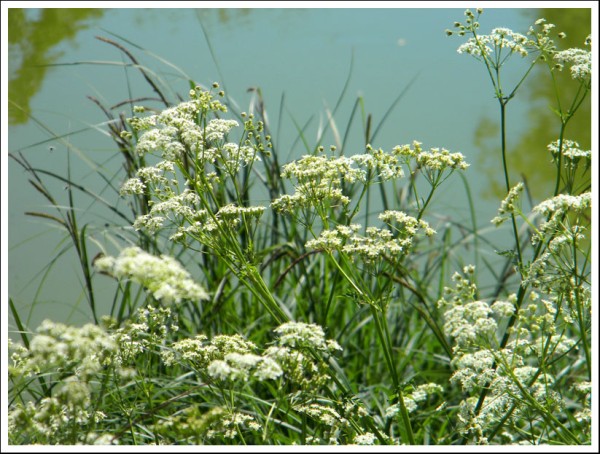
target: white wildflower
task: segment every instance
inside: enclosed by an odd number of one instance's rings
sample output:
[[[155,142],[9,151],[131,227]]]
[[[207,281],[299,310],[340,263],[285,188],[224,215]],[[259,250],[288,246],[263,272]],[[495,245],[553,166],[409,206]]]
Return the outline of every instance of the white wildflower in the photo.
[[[520,182],[513,186],[510,190],[506,197],[502,200],[501,205],[498,211],[498,216],[494,218],[491,222],[498,226],[502,224],[505,221],[510,218],[510,214],[515,213],[518,208],[516,204],[524,187],[523,183]]]
[[[562,213],[569,211],[581,212],[589,208],[591,204],[591,192],[587,192],[577,196],[567,195],[561,194],[546,200],[537,205],[533,210],[546,216],[551,214]]]
[[[279,336],[278,341],[279,345],[284,346],[297,347],[314,348],[318,350],[328,350],[328,346],[325,339],[325,335],[322,327],[315,324],[309,324],[298,322],[288,322],[281,325],[274,330]]]
[[[137,247],[131,247],[123,250],[118,258],[104,257],[97,260],[95,266],[99,269],[108,273],[117,278],[131,279],[147,288],[155,297],[167,304],[180,303],[183,299],[195,301],[208,299],[208,295],[204,289],[193,281],[187,271],[173,258],[166,256],[156,257],[143,251]]]
[[[375,435],[369,432],[367,432],[363,434],[357,434],[354,438],[354,443],[358,445],[373,445],[376,439]]]
[[[555,161],[559,160],[559,153],[563,157],[567,166],[574,168],[581,159],[591,160],[591,150],[581,150],[578,142],[565,139],[562,142],[562,147],[559,140],[550,143],[547,147],[552,154]]]
[[[570,64],[571,77],[576,80],[583,81],[589,80],[591,76],[591,66],[592,60],[591,51],[577,48],[573,48],[558,52],[554,56],[554,58],[557,62]]]
[[[138,178],[131,178],[124,183],[121,187],[120,192],[121,195],[136,194],[143,194],[145,189],[146,189],[146,185]]]

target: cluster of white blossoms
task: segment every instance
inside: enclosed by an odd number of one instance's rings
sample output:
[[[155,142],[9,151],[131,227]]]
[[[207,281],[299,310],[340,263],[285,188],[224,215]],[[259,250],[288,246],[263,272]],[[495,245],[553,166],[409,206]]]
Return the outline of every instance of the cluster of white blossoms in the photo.
[[[562,64],[570,64],[571,77],[576,80],[589,82],[591,79],[591,69],[592,59],[591,50],[587,50],[578,48],[571,48],[554,54],[554,59],[560,64],[559,68],[562,68]],[[585,41],[585,46],[591,46],[591,36],[588,36]]]
[[[366,227],[364,236],[357,233],[362,227],[356,223],[349,226],[339,225],[334,229],[324,230],[317,239],[309,240],[306,244],[307,249],[320,250],[329,252],[340,251],[353,258],[358,257],[366,263],[372,263],[383,257],[392,259],[407,255],[419,230],[423,230],[425,236],[431,236],[436,233],[426,221],[416,219],[403,212],[393,210],[389,210],[379,214],[379,219],[386,223],[389,228]]]
[[[552,153],[554,160],[558,161],[559,155],[563,158],[565,166],[571,168],[575,168],[582,159],[588,162],[591,161],[591,150],[582,150],[578,142],[566,139],[562,141],[562,146],[558,140],[551,143],[547,146],[548,150]]]
[[[279,346],[284,347],[314,349],[320,351],[332,352],[342,350],[337,342],[333,340],[325,338],[325,334],[321,326],[314,324],[309,324],[297,322],[286,322],[273,331],[279,336],[277,342]]]
[[[481,444],[486,442],[485,435],[486,429],[495,426],[496,422],[509,414],[510,421],[518,421],[533,406],[541,405],[550,411],[559,410],[564,403],[562,397],[553,390],[554,376],[547,370],[542,370],[531,365],[549,363],[575,350],[576,344],[560,326],[568,323],[563,309],[559,318],[556,299],[542,299],[533,291],[529,296],[531,303],[521,302],[520,311],[516,310],[517,294],[510,295],[507,300],[496,301],[492,304],[475,300],[476,288],[469,277],[474,271],[469,267],[464,270],[463,275],[456,273],[453,279],[457,287],[446,289],[447,298],[442,298],[438,304],[443,307],[445,320],[444,331],[454,342],[452,364],[454,371],[450,381],[460,385],[464,391],[476,395],[483,389],[487,390],[486,403],[475,411],[479,397],[466,398],[461,404],[458,419],[460,432],[474,436]],[[499,322],[513,316],[517,317],[509,332],[512,336],[504,348],[499,348],[496,329]]]
[[[583,401],[581,409],[574,414],[574,416],[578,421],[582,421],[586,423],[591,431],[591,421],[592,417],[591,406],[591,401],[592,383],[589,381],[582,381],[573,385],[573,389],[581,395]]]
[[[495,337],[498,324],[497,320],[511,316],[516,310],[515,305],[516,295],[511,295],[505,300],[498,300],[491,303],[476,299],[477,287],[473,281],[474,267],[471,265],[464,267],[462,274],[457,272],[452,277],[454,288],[445,287],[445,296],[438,301],[438,306],[444,310],[444,331],[455,343],[457,351],[467,352],[475,346],[482,345],[490,346],[495,344]]]
[[[305,155],[300,159],[283,166],[281,176],[284,178],[296,180],[295,194],[285,194],[272,201],[271,207],[277,212],[292,212],[298,209],[313,207],[337,206],[349,204],[350,198],[342,193],[342,181],[353,183],[357,181],[365,181],[366,173],[361,169],[355,167],[355,162],[351,159],[343,156],[335,157]]]
[[[133,118],[129,120],[131,127],[139,136],[135,151],[142,156],[148,153],[159,154],[163,160],[153,166],[140,168],[135,175],[121,186],[121,195],[145,195],[148,199],[149,212],[138,216],[133,225],[134,229],[154,234],[163,229],[174,229],[171,240],[182,241],[189,235],[203,242],[214,242],[224,230],[236,229],[242,221],[256,221],[265,209],[264,207],[240,207],[232,203],[222,207],[213,194],[217,190],[237,188],[240,170],[259,160],[258,152],[265,149],[258,138],[254,147],[250,139],[262,126],[256,126],[251,118],[245,124],[246,138],[238,143],[228,141],[228,134],[240,124],[235,120],[208,117],[228,110],[209,92],[197,87],[190,94],[190,100],[151,116]],[[126,131],[122,135],[128,138],[134,136]],[[135,112],[143,112],[144,108],[138,108]]]
[[[457,152],[453,153],[444,148],[431,148],[430,151],[421,151],[416,154],[415,160],[419,168],[424,168],[433,171],[439,171],[447,169],[457,170],[466,170],[470,165],[464,161],[464,154]]]
[[[349,156],[336,156],[306,155],[298,160],[283,166],[281,177],[296,181],[294,195],[283,195],[272,202],[272,209],[281,212],[292,212],[297,209],[313,207],[349,205],[351,199],[342,192],[343,184],[351,185],[358,182],[364,185],[379,183],[403,177],[404,175],[403,165],[410,166],[411,161],[416,162],[416,167],[423,170],[431,182],[436,179],[430,175],[437,175],[446,170],[465,170],[468,166],[461,153],[452,153],[445,149],[433,148],[428,151],[423,150],[420,142],[415,141],[411,144],[398,145],[389,152],[367,145],[366,153]]]
[[[358,445],[374,445],[377,438],[372,432],[355,432],[359,428],[351,421],[356,421],[368,416],[368,412],[363,405],[354,400],[337,402],[321,398],[315,398],[313,393],[308,390],[309,394],[295,393],[290,399],[293,409],[315,423],[306,439],[305,443],[313,445],[336,445],[353,442]],[[383,438],[384,442],[392,442],[389,436],[380,433],[379,437]]]
[[[163,160],[154,166],[143,167],[136,170],[136,177],[131,178],[122,185],[120,191],[120,195],[144,194],[145,191],[151,188],[155,191],[161,191],[163,187],[170,189],[170,186],[177,186],[178,183],[175,177],[175,167],[172,161]],[[165,175],[168,173],[172,174],[170,179]]]
[[[569,64],[572,78],[576,80],[589,82],[591,73],[591,51],[577,48],[568,49],[563,51],[558,51],[551,34],[555,26],[542,18],[536,20],[525,35],[503,27],[493,29],[489,35],[481,35],[477,33],[480,25],[477,21],[483,10],[478,10],[478,18],[469,10],[465,10],[466,24],[458,22],[454,24],[458,30],[457,35],[464,36],[467,32],[473,35],[457,49],[458,53],[471,55],[479,60],[486,61],[493,67],[499,68],[506,60],[508,56],[515,54],[525,57],[534,51],[539,54],[539,60],[553,59],[557,62],[555,66],[558,70],[562,70],[564,64]],[[591,36],[584,41],[586,46],[591,46]],[[560,38],[565,38],[567,34],[561,32],[556,35]],[[447,35],[453,35],[455,31],[447,30]]]
[[[546,200],[537,205],[533,210],[534,212],[538,212],[546,216],[552,216],[561,215],[570,212],[583,212],[591,207],[591,192],[587,192],[577,196],[561,194]]]
[[[576,237],[570,236],[568,229],[566,232],[563,222],[563,218],[567,213],[578,214],[584,213],[591,208],[591,192],[587,192],[582,194],[574,196],[575,195],[560,194],[544,201],[533,208],[533,212],[544,216],[548,219],[540,225],[538,233],[532,238],[532,242],[539,242],[546,234],[559,235],[563,235],[567,234],[567,238],[573,238],[577,239],[581,231],[575,231]]]
[[[255,344],[239,335],[218,335],[209,341],[206,335],[201,334],[191,338],[183,340],[173,343],[170,348],[160,353],[166,366],[171,366],[179,361],[183,361],[187,363],[197,370],[205,370],[213,360],[219,360],[223,359],[225,355],[233,353],[240,354],[244,354],[253,353],[257,348]]]
[[[44,397],[36,403],[30,401],[25,404],[18,403],[9,410],[8,417],[8,438],[17,440],[17,435],[22,432],[27,432],[27,436],[37,440],[41,444],[73,444],[73,433],[76,433],[77,442],[81,444],[87,444],[93,426],[104,419],[106,415],[100,411],[91,410],[95,407],[92,399],[89,384],[83,382],[75,376],[70,376],[60,381],[60,385],[55,389],[52,397]]]
[[[31,339],[27,347],[9,344],[9,348],[14,351],[11,356],[13,364],[8,367],[10,380],[18,386],[36,376],[47,386],[53,387],[52,395],[36,400],[11,405],[8,415],[9,435],[16,438],[18,433],[26,431],[29,436],[52,444],[73,442],[72,436],[75,432],[80,442],[85,442],[88,429],[106,416],[102,412],[93,410],[93,396],[101,375],[105,369],[113,364],[113,358],[118,349],[117,343],[104,329],[92,324],[87,324],[79,328],[45,320]]]
[[[209,442],[214,443],[219,440],[227,442],[236,439],[240,442],[246,443],[246,437],[254,433],[260,433],[263,428],[255,419],[253,415],[220,406],[207,409],[196,405],[182,409],[169,418],[160,418],[153,429],[167,440],[186,440],[188,444],[200,445]]]
[[[136,149],[139,154],[143,154],[155,151],[161,151],[164,159],[172,161],[183,150],[185,145],[192,147],[201,147],[206,139],[206,131],[195,122],[200,114],[211,112],[227,112],[226,107],[219,101],[214,99],[212,93],[199,86],[189,91],[190,101],[183,102],[176,106],[165,110],[158,114],[145,117],[134,117],[128,120],[134,130],[142,133]],[[229,130],[237,125],[237,121],[221,121],[214,122],[211,128],[207,131],[210,135],[211,140],[222,140]],[[136,106],[135,113],[143,113],[145,108]],[[125,132],[121,134],[129,137],[129,133]],[[179,136],[179,132],[185,133]]]
[[[426,384],[418,385],[412,392],[408,393],[403,396],[404,404],[409,414],[417,410],[420,404],[424,402],[431,396],[437,394],[441,394],[443,390],[442,386],[434,383],[428,383]],[[400,410],[400,404],[394,404],[386,409],[385,413],[386,417],[396,417]]]
[[[15,346],[15,350],[11,357],[13,364],[9,368],[9,375],[14,378],[19,377],[29,377],[33,375],[60,372],[67,375],[69,371],[83,380],[87,380],[112,363],[112,358],[117,349],[117,345],[112,337],[105,332],[101,327],[91,324],[86,324],[80,328],[44,320],[31,340],[28,347],[20,346]]]
[[[169,335],[179,330],[177,314],[172,312],[170,307],[155,307],[151,305],[144,308],[138,308],[131,318],[127,321],[123,327],[114,330],[112,335],[118,346],[118,350],[115,356],[115,361],[119,366],[121,370],[129,366],[135,367],[135,361],[138,356],[144,352],[151,351],[155,351],[158,346],[162,345]],[[113,328],[116,324],[115,320],[107,317],[103,321],[109,328]]]
[[[472,436],[478,444],[488,445],[487,430],[503,420],[508,424],[516,423],[531,414],[530,406],[544,406],[551,411],[559,411],[564,403],[558,394],[550,390],[553,380],[552,376],[543,373],[536,376],[538,369],[528,366],[513,366],[510,375],[501,375],[496,373],[492,381],[483,386],[488,386],[488,392],[485,404],[476,412],[478,397],[471,397],[464,400],[459,404],[459,411],[457,415],[457,428],[460,432]],[[506,431],[499,434],[496,443],[499,443],[501,438],[503,444],[514,444],[515,432]],[[537,378],[537,382],[530,386],[528,384]],[[481,365],[476,365],[477,370],[481,369]],[[536,403],[527,400],[534,399]]]
[[[294,410],[306,416],[316,422],[323,428],[320,436],[312,435],[307,438],[306,443],[314,445],[338,445],[340,433],[350,427],[350,422],[333,407],[322,403],[313,402],[294,406]]]
[[[208,439],[212,439],[220,435],[227,439],[233,439],[239,437],[242,430],[246,429],[254,431],[261,431],[262,427],[257,423],[252,415],[239,412],[223,411],[221,418],[217,419],[213,419],[213,423],[211,424],[206,432],[206,436]]]
[[[516,203],[519,199],[520,195],[523,190],[524,186],[522,182],[520,182],[513,186],[510,190],[506,197],[502,200],[500,208],[498,210],[498,216],[494,217],[491,221],[494,225],[498,226],[505,222],[508,219],[510,219],[510,215],[515,213],[517,208]]]
[[[357,434],[354,438],[353,442],[357,445],[374,445],[376,440],[376,436],[372,433],[371,432],[367,432],[363,434]]]
[[[509,52],[509,54],[518,54],[523,57],[529,54],[528,47],[531,43],[527,36],[513,31],[507,28],[494,28],[489,35],[479,35],[476,37],[469,38],[467,42],[461,45],[457,50],[459,54],[465,53],[473,56],[477,58],[491,58],[495,54],[497,59],[503,52]],[[458,28],[465,31],[468,28],[459,23]],[[471,24],[474,30],[478,28],[478,23],[474,22],[475,25]],[[467,17],[470,15],[466,13]]]
[[[281,379],[293,386],[304,389],[319,386],[327,382],[330,377],[326,373],[327,367],[313,358],[310,351],[318,351],[330,354],[342,349],[334,340],[326,339],[322,328],[318,325],[295,322],[288,322],[275,329],[277,337],[274,345],[267,347],[262,354],[257,354],[258,346],[238,335],[219,335],[210,340],[206,336],[202,335],[176,342],[160,353],[164,363],[168,366],[178,363],[188,364],[199,373],[205,373],[214,379],[240,383],[255,380],[259,381]]]
[[[242,207],[235,204],[229,204],[219,208],[215,215],[210,215],[208,210],[202,209],[195,212],[189,225],[180,225],[170,239],[178,241],[182,240],[188,235],[192,235],[194,238],[199,239],[205,243],[209,243],[214,239],[219,237],[218,233],[227,232],[236,229],[243,221],[245,225],[252,227],[262,215],[267,207],[259,206],[254,206]]]
[[[419,168],[426,168],[437,171],[449,169],[454,170],[464,170],[470,166],[464,160],[464,154],[457,152],[453,153],[446,149],[435,147],[428,150],[424,150],[421,142],[415,140],[411,144],[397,145],[392,149],[391,154],[397,157],[398,161],[408,165],[411,161],[415,161]]]
[[[239,126],[237,120],[215,118],[201,122],[197,121],[200,116],[204,117],[210,112],[227,112],[226,107],[217,100],[213,99],[212,93],[198,87],[190,92],[190,101],[183,102],[176,106],[165,110],[158,114],[145,117],[135,117],[128,120],[134,130],[141,134],[136,146],[137,153],[141,155],[158,152],[165,162],[181,162],[185,154],[196,160],[194,164],[200,168],[207,164],[219,164],[231,174],[236,173],[241,166],[251,164],[259,159],[256,150],[246,142],[242,145],[226,141],[231,130]],[[123,136],[129,137],[130,133],[124,131]]]
[[[205,335],[199,335],[194,338],[181,340],[175,343],[161,353],[165,365],[170,366],[178,362],[183,362],[189,365],[198,372],[204,372],[214,379],[245,382],[254,379],[259,381],[276,379],[284,373],[278,363],[268,356],[262,356],[255,354],[257,347],[254,343],[246,340],[241,335],[219,335],[210,340]]]
[[[166,304],[178,304],[183,300],[198,301],[208,299],[208,295],[204,289],[192,279],[189,273],[174,258],[163,255],[157,257],[150,254],[137,247],[129,247],[121,251],[119,257],[104,256],[96,260],[95,267],[100,271],[119,279],[128,279],[138,283],[148,289],[156,299]]]
[[[207,216],[207,211],[198,207],[200,200],[197,194],[189,189],[186,189],[178,195],[172,195],[157,203],[150,202],[151,207],[149,213],[144,215],[138,216],[133,225],[134,230],[139,230],[144,229],[150,233],[154,233],[164,226],[165,221],[169,220],[173,222],[182,222],[192,219],[200,219]],[[133,180],[129,180],[125,185],[129,185]]]

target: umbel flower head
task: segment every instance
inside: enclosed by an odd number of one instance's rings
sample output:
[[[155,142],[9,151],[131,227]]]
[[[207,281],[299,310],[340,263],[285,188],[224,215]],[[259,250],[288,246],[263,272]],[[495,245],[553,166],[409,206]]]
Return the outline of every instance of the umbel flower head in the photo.
[[[156,299],[166,304],[179,303],[183,300],[190,300],[195,301],[208,299],[208,295],[204,289],[192,280],[188,272],[174,258],[163,255],[156,257],[143,251],[138,247],[130,247],[123,250],[117,258],[107,256],[96,259],[95,266],[98,270],[111,275],[119,279],[129,279],[142,285],[148,289]]]
[[[365,185],[376,184],[404,177],[403,165],[410,167],[410,162],[414,161],[431,183],[438,181],[444,171],[464,170],[469,166],[461,153],[452,153],[445,149],[433,148],[424,152],[420,142],[414,140],[412,144],[397,145],[389,152],[366,145],[366,153],[349,156],[338,156],[306,155],[300,159],[285,165],[282,170],[282,178],[296,180],[296,192],[291,195],[283,195],[273,201],[271,206],[275,211],[288,213],[309,207],[322,207],[326,204],[332,207],[349,205],[351,200],[342,190],[345,186],[360,183]]]
[[[498,211],[498,216],[495,217],[490,221],[497,226],[501,225],[505,221],[510,218],[510,214],[514,213],[518,210],[517,203],[519,199],[520,195],[524,188],[524,184],[520,182],[510,189],[510,190],[506,197],[504,198]]]
[[[321,250],[329,252],[337,250],[349,255],[351,259],[359,258],[366,263],[372,263],[384,256],[391,258],[404,256],[408,253],[419,230],[423,230],[425,236],[431,236],[436,233],[427,222],[412,217],[403,212],[392,210],[387,210],[379,215],[379,219],[386,223],[389,229],[385,228],[367,227],[364,236],[357,233],[362,227],[356,223],[349,226],[339,225],[334,229],[323,231],[317,239],[309,240],[306,244],[307,249]]]
[[[588,50],[576,48],[572,48],[564,51],[557,52],[554,56],[554,59],[561,64],[566,63],[570,65],[571,77],[576,80],[583,81],[590,80],[591,76],[591,50]],[[591,38],[589,35],[585,42],[586,46],[591,46]]]

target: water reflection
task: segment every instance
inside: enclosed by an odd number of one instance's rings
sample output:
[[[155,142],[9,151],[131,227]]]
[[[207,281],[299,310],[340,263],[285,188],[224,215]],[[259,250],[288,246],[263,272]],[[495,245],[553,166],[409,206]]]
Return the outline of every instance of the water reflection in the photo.
[[[39,91],[52,64],[58,63],[66,51],[58,50],[60,44],[64,42],[77,43],[74,39],[78,32],[95,24],[109,10],[98,8],[83,8],[79,9],[65,8],[28,9],[20,8],[11,8],[8,10],[9,34],[9,124],[14,125],[27,123],[31,112],[30,101]],[[198,9],[195,14],[206,24],[232,25],[247,20],[252,10],[248,9]],[[138,26],[152,17],[153,12],[156,17],[172,14],[176,24],[180,14],[192,11],[179,9],[155,10],[144,9],[134,16]]]
[[[105,13],[103,9],[36,9],[10,8],[8,12],[9,32],[9,124],[22,124],[28,120],[30,112],[30,101],[42,86],[44,78],[51,64],[56,62],[64,53],[56,50],[57,45],[66,40],[71,41],[79,31],[88,27],[93,19],[97,19]]]
[[[534,198],[543,197],[553,193],[556,175],[556,170],[546,146],[559,138],[560,122],[556,115],[550,108],[556,105],[556,98],[553,81],[548,74],[547,68],[539,66],[517,94],[517,98],[528,103],[529,107],[526,115],[527,125],[526,131],[511,140],[509,131],[509,168],[515,169],[510,181],[517,182],[527,175],[527,185]],[[549,9],[523,10],[532,23],[539,18],[545,18],[547,22],[556,25],[554,37],[558,32],[565,32],[567,37],[558,41],[559,50],[576,47],[583,48],[585,39],[591,32],[591,11],[587,9]],[[499,124],[496,118],[486,117],[481,118],[476,132],[475,143],[480,150],[478,157],[480,168],[488,175],[490,183],[486,196],[492,198],[504,197],[506,191],[503,177],[498,167],[499,145]],[[591,146],[591,97],[588,96],[566,128],[565,138],[579,142],[582,149],[589,150]],[[560,89],[560,96],[565,111],[574,98],[579,86],[578,82],[572,80],[567,67],[561,72],[555,72],[556,84]],[[589,184],[591,174],[587,173],[578,183],[584,185]],[[508,116],[512,106],[509,103]]]
[[[213,15],[217,17],[218,22],[222,25],[226,25],[230,23],[236,23],[242,20],[247,20],[248,16],[254,10],[245,8],[239,9],[232,9],[221,8],[217,9],[197,9],[196,12],[197,16],[202,20],[208,19]]]

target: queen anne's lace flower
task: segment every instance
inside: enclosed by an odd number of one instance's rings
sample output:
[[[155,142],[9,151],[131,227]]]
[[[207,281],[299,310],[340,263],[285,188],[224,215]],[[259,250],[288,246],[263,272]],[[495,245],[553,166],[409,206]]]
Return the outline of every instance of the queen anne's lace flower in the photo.
[[[183,300],[199,301],[207,299],[208,295],[204,289],[193,281],[187,271],[173,258],[166,256],[156,257],[145,252],[137,247],[131,247],[123,250],[118,258],[105,256],[96,260],[95,265],[98,270],[111,275],[119,279],[130,279],[144,286],[158,299],[167,304],[179,303]]]
[[[571,168],[576,168],[580,160],[584,159],[589,162],[591,159],[591,150],[586,151],[581,149],[579,143],[566,139],[562,141],[562,146],[558,140],[549,144],[547,148],[552,154],[555,161],[558,161],[559,155],[563,158],[565,165]]]
[[[498,211],[498,216],[494,217],[491,222],[498,226],[502,224],[505,221],[510,218],[510,214],[515,213],[517,207],[516,202],[517,202],[524,187],[523,183],[519,182],[513,187],[510,190],[506,197],[502,200],[501,205]]]
[[[549,215],[555,215],[564,213],[568,211],[581,212],[591,207],[591,192],[587,192],[577,196],[561,194],[546,200],[537,205],[533,210],[546,216]]]
[[[330,230],[324,230],[317,239],[309,240],[306,244],[306,248],[330,252],[338,250],[347,254],[352,258],[359,258],[366,263],[372,263],[384,257],[394,259],[408,254],[419,229],[422,229],[426,236],[431,236],[436,233],[426,221],[417,219],[399,211],[389,210],[379,214],[379,219],[385,222],[391,229],[382,229],[370,226],[366,228],[364,236],[357,233],[362,226],[355,224],[346,227],[342,225]]]
[[[554,59],[558,62],[562,64],[566,63],[570,65],[571,77],[576,80],[583,81],[590,80],[591,76],[591,66],[592,62],[591,51],[577,48],[573,48],[558,52],[554,55]]]
[[[466,53],[477,58],[493,58],[492,55],[498,55],[503,52],[507,52],[510,54],[518,54],[525,58],[529,53],[528,48],[530,42],[527,36],[514,32],[507,28],[494,28],[489,35],[480,35],[475,38],[471,38],[465,43],[458,47],[458,54]]]

